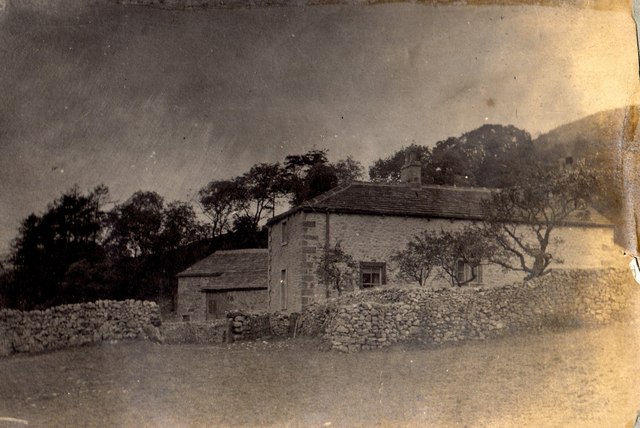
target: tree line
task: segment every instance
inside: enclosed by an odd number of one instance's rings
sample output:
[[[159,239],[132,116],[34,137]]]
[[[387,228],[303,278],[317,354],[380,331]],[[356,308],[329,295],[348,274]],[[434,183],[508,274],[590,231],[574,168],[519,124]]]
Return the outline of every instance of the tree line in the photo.
[[[352,157],[329,163],[326,150],[312,150],[306,153],[286,156],[282,163],[258,163],[239,176],[224,180],[214,180],[203,186],[189,202],[176,201],[168,203],[157,192],[139,191],[122,203],[111,201],[107,186],[101,185],[83,193],[76,185],[51,202],[43,214],[31,214],[21,222],[17,237],[12,243],[10,263],[0,266],[0,290],[6,306],[27,309],[102,298],[156,298],[160,295],[173,295],[176,285],[175,274],[214,250],[266,246],[266,236],[259,226],[282,204],[295,206],[336,186],[365,178],[363,165]],[[585,142],[584,157],[574,159],[571,168],[560,166],[559,160],[566,158],[567,148],[534,144],[529,133],[512,126],[486,125],[473,131],[437,142],[432,148],[413,144],[375,161],[368,170],[369,180],[376,182],[397,182],[407,154],[412,153],[422,164],[422,183],[489,187],[502,189],[487,206],[487,223],[482,236],[492,233],[492,260],[508,269],[519,269],[532,277],[545,273],[557,257],[549,252],[555,227],[587,202],[595,205],[615,220],[622,199],[614,157]],[[407,265],[416,265],[415,254],[422,260],[430,260],[433,241],[456,243],[456,236],[416,236],[409,251],[396,256]],[[533,247],[521,239],[522,222],[513,223],[515,217],[529,220],[538,243]],[[422,284],[434,269],[423,264],[412,275]],[[457,246],[457,254],[467,254],[465,261],[471,265],[478,259],[471,250]],[[438,250],[440,255],[453,253],[441,246]]]
[[[3,264],[0,273],[0,296],[5,306],[23,309],[43,308],[53,305],[110,298],[115,299],[133,298],[156,299],[161,295],[172,296],[176,287],[175,274],[216,249],[230,249],[266,246],[266,233],[260,230],[261,222],[275,211],[276,205],[284,199],[295,205],[342,183],[363,177],[365,168],[351,157],[331,164],[325,150],[313,150],[305,154],[287,156],[283,164],[258,163],[243,174],[228,180],[212,181],[199,190],[193,202],[174,201],[167,203],[161,195],[152,191],[137,191],[122,203],[112,201],[107,185],[100,185],[84,193],[75,185],[50,203],[43,214],[31,214],[21,221],[17,236],[12,243],[9,263]],[[201,219],[196,210],[201,210],[207,220]]]

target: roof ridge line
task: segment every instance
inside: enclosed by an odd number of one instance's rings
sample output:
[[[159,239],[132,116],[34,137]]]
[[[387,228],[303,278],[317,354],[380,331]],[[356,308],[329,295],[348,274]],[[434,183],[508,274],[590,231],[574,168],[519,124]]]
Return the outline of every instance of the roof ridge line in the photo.
[[[329,198],[337,194],[342,192],[352,186],[355,182],[352,181],[335,187],[309,200],[303,202],[297,207],[305,207],[312,208],[312,205],[315,204],[326,201]]]
[[[409,188],[413,190],[422,188],[439,189],[447,189],[465,191],[487,191],[489,192],[499,190],[499,188],[480,186],[461,186],[446,184],[424,183],[417,187],[413,187],[407,183],[401,182],[384,182],[362,181],[354,181],[349,184],[353,184],[369,186],[382,186],[400,188]]]

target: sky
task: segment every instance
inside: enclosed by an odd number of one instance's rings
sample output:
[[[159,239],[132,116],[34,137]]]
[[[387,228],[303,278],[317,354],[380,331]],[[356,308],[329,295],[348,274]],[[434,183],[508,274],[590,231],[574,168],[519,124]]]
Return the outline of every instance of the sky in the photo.
[[[330,161],[351,155],[366,166],[410,143],[430,145],[488,123],[513,124],[535,135],[599,111],[629,105],[638,77],[635,29],[630,12],[535,6],[435,6],[405,3],[262,8],[233,10],[214,9],[175,11],[109,4],[87,5],[81,1],[12,0],[0,14],[0,254],[7,251],[22,219],[32,212],[42,213],[51,201],[76,183],[85,191],[103,182],[110,188],[112,200],[122,202],[137,190],[153,190],[170,200],[189,200],[206,182],[240,175],[255,163],[282,161],[287,154],[300,154],[312,149],[328,149]]]

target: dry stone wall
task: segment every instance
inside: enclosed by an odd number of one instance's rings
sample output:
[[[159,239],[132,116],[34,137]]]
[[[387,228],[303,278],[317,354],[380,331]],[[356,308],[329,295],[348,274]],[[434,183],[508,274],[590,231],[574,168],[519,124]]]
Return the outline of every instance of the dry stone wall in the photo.
[[[277,312],[271,313],[249,314],[236,312],[228,314],[233,340],[251,340],[265,337],[278,336],[293,336],[299,313],[285,313]]]
[[[218,320],[198,322],[179,322],[163,323],[161,330],[165,343],[172,344],[209,344],[222,343],[229,340],[229,324],[227,319],[218,319]]]
[[[6,355],[16,352],[37,352],[81,345],[94,342],[132,338],[162,340],[158,327],[161,323],[159,306],[155,302],[131,300],[121,301],[109,301],[103,300],[90,303],[63,305],[44,310],[24,311],[6,309],[0,310],[0,355]]]
[[[247,313],[235,311],[227,314],[227,318],[207,321],[195,321],[162,323],[161,334],[165,343],[174,344],[211,344],[236,341],[251,340],[262,338],[284,336],[292,336],[296,325],[298,313]]]
[[[383,347],[402,340],[411,339],[432,343],[442,343],[478,339],[546,328],[562,328],[605,323],[614,320],[621,320],[631,316],[632,303],[638,298],[638,286],[632,280],[628,271],[610,270],[584,271],[562,271],[525,283],[487,289],[456,288],[440,290],[392,287],[361,293],[338,300],[336,309],[326,311],[324,337],[333,349],[346,352]]]

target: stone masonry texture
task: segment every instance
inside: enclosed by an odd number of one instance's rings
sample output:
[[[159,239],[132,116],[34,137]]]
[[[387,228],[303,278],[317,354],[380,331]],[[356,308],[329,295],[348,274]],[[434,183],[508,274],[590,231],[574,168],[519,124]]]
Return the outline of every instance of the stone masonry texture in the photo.
[[[477,340],[524,331],[533,331],[546,328],[562,328],[601,324],[630,317],[633,304],[638,298],[638,287],[627,270],[581,270],[556,272],[528,282],[489,288],[453,288],[437,290],[414,287],[389,287],[344,296],[313,308],[312,322],[318,325],[318,314],[324,314],[324,331],[320,332],[332,349],[348,352],[377,348],[408,339],[434,344],[470,340]],[[305,331],[305,313],[302,313],[302,330]]]
[[[430,219],[410,217],[297,212],[287,217],[288,239],[286,243],[280,242],[282,220],[269,227],[269,310],[299,311],[314,302],[320,302],[326,299],[326,286],[318,281],[316,275],[317,264],[328,239],[330,247],[340,242],[342,249],[359,262],[386,262],[388,284],[412,286],[400,278],[396,268],[389,260],[395,252],[402,250],[413,237],[425,230],[459,230],[471,222],[460,220]],[[605,268],[619,265],[621,252],[613,243],[613,229],[606,227],[558,227],[554,232],[550,251],[561,258],[563,262],[552,266],[556,270]],[[483,285],[486,287],[523,280],[523,272],[505,272],[501,267],[494,265],[483,265]],[[281,305],[280,272],[284,269],[287,273],[286,284],[286,308]],[[434,289],[450,287],[447,281],[433,274],[429,280],[429,286]]]
[[[162,340],[157,327],[161,324],[159,307],[155,302],[131,300],[121,301],[112,301],[103,300],[90,303],[73,304],[26,312],[8,309],[0,310],[0,333],[4,338],[0,343],[0,354],[35,352],[57,349],[103,341],[126,339],[147,339]]]

